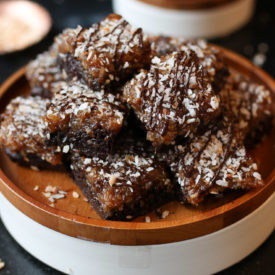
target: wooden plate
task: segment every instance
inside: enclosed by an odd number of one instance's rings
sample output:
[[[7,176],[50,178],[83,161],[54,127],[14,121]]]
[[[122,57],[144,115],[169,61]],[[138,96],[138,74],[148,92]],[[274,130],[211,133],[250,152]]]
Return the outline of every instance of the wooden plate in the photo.
[[[144,217],[140,217],[130,222],[102,221],[90,207],[79,190],[65,173],[49,171],[35,171],[17,165],[9,160],[3,152],[1,153],[0,166],[0,190],[7,199],[17,208],[32,219],[41,224],[69,236],[120,245],[139,245],[167,243],[185,240],[205,235],[223,228],[243,218],[261,205],[275,191],[275,129],[273,120],[273,129],[269,135],[264,137],[263,141],[251,152],[258,161],[260,171],[265,181],[265,186],[245,193],[242,191],[226,193],[221,199],[208,198],[200,207],[183,206],[176,202],[172,202],[161,207],[161,211],[167,210],[171,213],[164,219],[158,219],[154,212],[148,214],[152,221],[146,224]],[[255,81],[264,84],[272,92],[273,100],[273,112],[275,115],[275,84],[273,79],[264,72],[242,57],[228,50],[222,49],[231,70],[246,75]],[[29,87],[24,75],[26,68],[22,68],[7,80],[0,89],[0,111],[2,112],[9,101],[15,96],[29,93]],[[43,194],[48,185],[55,186],[59,189],[67,192],[66,198],[57,200],[54,208],[50,206],[51,202]],[[80,194],[79,198],[73,197],[73,190]],[[35,191],[34,186],[39,186],[39,190]]]

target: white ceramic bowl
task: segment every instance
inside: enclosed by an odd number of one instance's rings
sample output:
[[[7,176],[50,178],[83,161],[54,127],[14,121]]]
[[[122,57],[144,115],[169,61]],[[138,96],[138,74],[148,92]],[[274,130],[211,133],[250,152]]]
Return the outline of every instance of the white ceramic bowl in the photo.
[[[99,243],[71,237],[52,230],[34,221],[18,210],[0,193],[0,211],[3,222],[10,233],[18,243],[32,255],[50,266],[64,273],[86,275],[90,274],[103,275],[115,274],[122,275],[138,275],[143,274],[154,275],[171,274],[175,275],[190,274],[195,275],[212,274],[228,267],[238,262],[251,253],[264,242],[274,229],[275,225],[274,209],[275,205],[275,193],[266,202],[253,212],[241,220],[217,232],[201,237],[179,242],[159,245],[129,246],[111,245],[107,243]]]
[[[137,0],[113,0],[113,8],[115,12],[121,15],[134,26],[142,27],[145,32],[149,34],[159,35],[159,34],[175,36],[183,36],[189,38],[213,38],[227,35],[239,29],[249,21],[253,13],[254,5],[255,0],[240,0],[213,8],[198,10],[181,10],[167,9],[147,4]]]

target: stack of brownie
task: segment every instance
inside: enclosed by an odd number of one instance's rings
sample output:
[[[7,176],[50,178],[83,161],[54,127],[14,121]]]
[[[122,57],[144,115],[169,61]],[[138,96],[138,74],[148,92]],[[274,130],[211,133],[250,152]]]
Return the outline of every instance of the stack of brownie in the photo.
[[[85,195],[92,206],[102,218],[116,220],[129,220],[155,209],[171,200],[197,205],[209,194],[219,194],[228,189],[249,189],[263,184],[257,165],[250,156],[246,148],[256,143],[263,134],[270,128],[272,119],[270,92],[263,87],[242,76],[230,75],[221,53],[217,48],[202,41],[192,41],[167,37],[150,37],[143,35],[142,30],[133,28],[119,15],[111,14],[100,22],[86,28],[67,29],[57,36],[54,43],[48,51],[40,55],[28,65],[26,76],[31,86],[31,94],[26,97],[18,97],[12,100],[1,115],[0,128],[0,142],[10,158],[22,165],[27,165],[34,169],[60,169],[64,166]]]

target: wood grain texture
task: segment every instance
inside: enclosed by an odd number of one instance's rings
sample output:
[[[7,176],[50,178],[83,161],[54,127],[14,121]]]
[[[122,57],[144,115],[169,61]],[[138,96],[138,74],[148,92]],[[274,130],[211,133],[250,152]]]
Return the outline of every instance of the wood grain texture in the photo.
[[[100,218],[84,199],[80,191],[65,173],[49,171],[34,171],[27,168],[21,167],[9,160],[3,151],[0,155],[0,190],[9,201],[22,212],[37,222],[54,230],[74,237],[121,245],[139,245],[167,243],[185,240],[211,233],[223,228],[243,218],[262,204],[275,190],[275,124],[273,120],[273,129],[269,135],[264,137],[263,141],[252,152],[259,165],[259,169],[265,180],[265,186],[248,192],[239,191],[226,193],[220,200],[210,197],[199,207],[185,206],[172,202],[161,207],[161,211],[169,210],[169,217],[159,220],[154,212],[147,214],[152,219],[150,223],[145,223],[145,217],[140,217],[130,222],[105,221]],[[250,77],[259,83],[265,84],[272,92],[273,98],[273,112],[275,115],[275,84],[273,79],[260,69],[255,66],[247,60],[232,52],[222,49],[231,70],[239,72]],[[3,111],[7,103],[15,96],[29,93],[29,86],[24,76],[25,68],[22,68],[7,80],[0,89],[0,111]],[[50,203],[43,193],[48,185],[55,186],[59,189],[67,192],[66,198],[57,200],[54,208],[50,206]],[[73,198],[73,190],[80,194],[79,198]],[[39,186],[39,190],[35,191],[34,186]]]
[[[240,0],[137,0],[147,4],[160,7],[163,8],[171,9],[190,10],[199,10],[215,8],[219,7],[232,3],[236,1],[242,1]]]

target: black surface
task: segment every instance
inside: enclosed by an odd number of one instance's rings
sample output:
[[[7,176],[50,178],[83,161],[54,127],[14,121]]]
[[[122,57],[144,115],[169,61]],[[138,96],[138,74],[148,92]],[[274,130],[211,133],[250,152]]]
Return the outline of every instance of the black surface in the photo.
[[[111,1],[106,0],[88,1],[73,0],[69,1],[63,0],[43,0],[37,1],[46,7],[51,13],[53,20],[53,28],[47,37],[38,44],[26,50],[4,56],[0,56],[0,84],[10,75],[33,58],[38,53],[45,50],[51,43],[54,35],[66,27],[74,27],[79,24],[87,26],[99,20],[104,16],[111,12]],[[238,32],[228,37],[214,41],[216,43],[233,50],[251,59],[259,50],[260,43],[265,43],[270,47],[266,55],[266,61],[263,65],[263,69],[274,77],[275,71],[275,1],[271,0],[258,0],[257,5],[256,12],[251,22]],[[38,261],[22,249],[10,236],[0,221],[0,258],[6,263],[6,267],[0,271],[0,275],[8,274],[17,275],[46,275],[51,274],[56,275],[61,274]],[[273,233],[265,243],[252,254],[244,260],[219,274],[224,275],[235,274],[239,275],[254,274],[275,274],[275,233]]]

